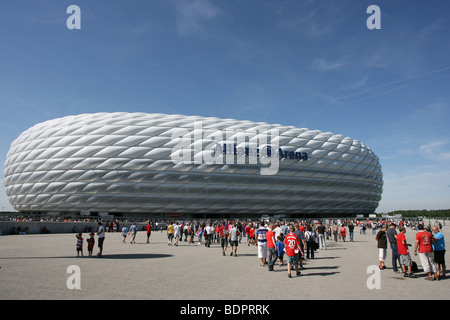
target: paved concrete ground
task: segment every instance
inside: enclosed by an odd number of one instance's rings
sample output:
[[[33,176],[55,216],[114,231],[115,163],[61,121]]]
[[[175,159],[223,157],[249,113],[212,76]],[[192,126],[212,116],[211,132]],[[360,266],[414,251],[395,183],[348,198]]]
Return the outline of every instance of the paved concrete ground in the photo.
[[[393,274],[390,249],[388,250],[387,265],[388,269],[381,271],[380,289],[368,289],[367,280],[375,274],[366,272],[369,266],[378,264],[378,252],[374,238],[370,231],[365,235],[361,235],[357,227],[354,242],[340,242],[328,241],[328,250],[317,250],[316,259],[305,261],[301,277],[288,278],[286,265],[280,267],[276,264],[274,272],[269,272],[266,267],[260,267],[256,246],[246,246],[245,239],[239,247],[237,257],[222,254],[219,245],[215,244],[208,248],[200,245],[181,242],[178,247],[168,246],[165,233],[153,232],[150,245],[145,243],[146,232],[138,232],[136,244],[122,243],[121,233],[107,233],[104,247],[104,257],[76,257],[75,245],[76,239],[74,234],[0,236],[0,300],[102,299],[115,300],[135,299],[168,300],[272,300],[332,299],[357,300],[367,299],[430,300],[450,298],[450,280],[426,281],[421,270],[417,279],[406,279],[400,274]],[[67,272],[70,265],[77,265],[80,269],[81,289],[68,289],[66,280],[73,275]],[[416,232],[407,228],[407,240],[413,244]],[[443,230],[446,239],[450,239],[450,227],[446,226]],[[419,258],[412,255],[413,259],[421,268]],[[95,246],[94,255],[99,250]]]

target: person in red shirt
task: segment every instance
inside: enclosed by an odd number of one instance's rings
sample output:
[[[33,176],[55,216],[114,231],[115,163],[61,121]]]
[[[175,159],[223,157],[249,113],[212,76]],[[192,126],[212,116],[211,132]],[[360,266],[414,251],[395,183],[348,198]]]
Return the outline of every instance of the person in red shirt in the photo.
[[[346,239],[346,229],[344,225],[345,224],[341,224],[340,233],[341,233],[341,237],[343,241],[344,243]]]
[[[404,273],[404,277],[408,277],[413,278],[418,277],[412,273],[412,261],[408,250],[408,246],[411,246],[411,244],[407,243],[405,235],[406,231],[405,227],[401,226],[400,228],[399,226],[399,233],[396,238],[398,251],[400,257],[400,261],[401,267]],[[406,272],[406,267],[408,270],[408,272]]]
[[[417,255],[417,251],[419,252],[419,256],[424,272],[428,272],[428,276],[424,279],[429,280],[436,280],[437,278],[436,274],[437,268],[434,260],[433,255],[432,245],[434,240],[432,236],[428,231],[424,230],[424,226],[420,223],[418,226],[419,231],[416,235],[415,251],[414,254]]]
[[[222,224],[219,229],[219,235],[221,240],[221,244],[222,252],[223,256],[225,256],[228,243],[228,237],[229,231],[228,233],[228,228],[225,224],[225,221],[223,221]]]
[[[146,243],[149,243],[149,239],[151,234],[151,223],[149,220],[148,223],[146,227],[147,236],[147,240]]]
[[[268,229],[269,227],[269,232],[268,230],[266,234],[268,253],[268,267],[269,271],[274,271],[274,265],[278,257],[276,243],[275,237],[275,233],[273,231],[274,227],[274,223],[270,223]]]
[[[249,247],[250,235],[250,230],[251,228],[249,224],[247,224],[244,230],[245,230],[245,231],[247,238],[247,243]]]
[[[252,227],[251,227],[249,232],[250,236],[250,243],[254,245],[255,243],[255,237],[254,233],[255,231],[253,224]]]
[[[296,275],[299,276],[300,274],[298,263],[299,263],[299,250],[303,256],[303,253],[298,238],[294,233],[295,229],[293,225],[290,228],[290,233],[285,237],[284,242],[287,257],[288,269],[288,277],[291,278],[291,267],[293,263],[295,266],[296,271]]]

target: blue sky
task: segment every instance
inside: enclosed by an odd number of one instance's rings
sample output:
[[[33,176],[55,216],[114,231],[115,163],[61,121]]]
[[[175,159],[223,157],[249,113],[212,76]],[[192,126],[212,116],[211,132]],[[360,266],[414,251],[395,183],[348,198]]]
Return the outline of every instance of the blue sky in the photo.
[[[68,115],[90,112],[155,112],[222,117],[290,125],[340,134],[359,140],[369,146],[380,158],[384,176],[384,192],[377,213],[405,209],[450,209],[450,2],[440,0],[423,1],[353,0],[316,1],[252,0],[185,0],[81,1],[7,0],[0,3],[0,122],[1,136],[0,153],[1,173],[11,143],[20,133],[39,122]],[[381,30],[369,30],[366,25],[368,6],[374,4],[381,8]],[[68,30],[66,8],[74,4],[81,8],[81,30]],[[6,198],[1,174],[0,209],[12,209]]]

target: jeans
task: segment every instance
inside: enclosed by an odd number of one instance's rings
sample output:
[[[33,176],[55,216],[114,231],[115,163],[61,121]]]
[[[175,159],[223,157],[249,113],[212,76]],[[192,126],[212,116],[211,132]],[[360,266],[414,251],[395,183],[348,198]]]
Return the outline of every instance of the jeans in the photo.
[[[322,234],[317,235],[319,236],[319,245],[320,249],[326,249],[326,241],[325,236],[326,235]]]
[[[307,244],[307,259],[311,258],[310,257],[310,255],[313,260],[314,258],[314,241],[308,241]]]
[[[396,272],[398,271],[397,265],[397,261],[399,262],[399,266],[401,266],[400,257],[399,253],[398,252],[398,248],[396,244],[390,244],[392,251],[392,259],[393,271]]]
[[[269,247],[268,250],[268,263],[269,267],[273,267],[278,257],[278,255],[275,247]]]

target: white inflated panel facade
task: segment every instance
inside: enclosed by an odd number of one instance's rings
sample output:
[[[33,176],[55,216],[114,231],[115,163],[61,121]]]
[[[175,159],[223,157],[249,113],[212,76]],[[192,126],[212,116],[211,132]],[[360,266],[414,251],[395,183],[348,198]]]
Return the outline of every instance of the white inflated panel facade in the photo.
[[[92,212],[163,214],[249,215],[260,214],[284,214],[288,215],[317,214],[366,214],[374,212],[381,198],[383,181],[381,167],[377,157],[369,147],[354,139],[321,131],[257,122],[194,116],[139,113],[95,113],[69,116],[40,123],[23,132],[12,144],[8,153],[4,171],[6,192],[10,202],[17,210],[24,212]],[[174,161],[174,153],[181,141],[187,141],[182,148],[192,148],[192,159],[212,141],[209,135],[218,133],[230,141],[236,141],[232,135],[249,131],[268,136],[268,143],[275,142],[285,157],[278,156],[278,168],[275,174],[261,174],[261,168],[269,166],[261,161],[243,164],[235,162],[212,163],[189,161]],[[176,131],[187,133],[177,137]],[[273,149],[273,155],[280,153]],[[295,154],[300,157],[287,156]]]

